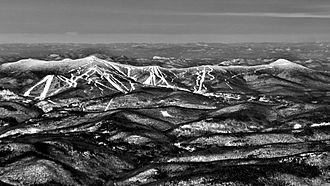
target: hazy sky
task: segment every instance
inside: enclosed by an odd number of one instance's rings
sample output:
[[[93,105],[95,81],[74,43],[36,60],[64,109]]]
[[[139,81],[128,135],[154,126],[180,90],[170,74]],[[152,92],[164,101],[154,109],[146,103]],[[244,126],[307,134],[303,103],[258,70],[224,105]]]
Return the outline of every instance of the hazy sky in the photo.
[[[330,0],[0,0],[0,42],[4,43],[17,42],[87,42],[91,43],[102,42],[194,42],[249,42],[284,41],[302,42],[309,41],[330,41]]]

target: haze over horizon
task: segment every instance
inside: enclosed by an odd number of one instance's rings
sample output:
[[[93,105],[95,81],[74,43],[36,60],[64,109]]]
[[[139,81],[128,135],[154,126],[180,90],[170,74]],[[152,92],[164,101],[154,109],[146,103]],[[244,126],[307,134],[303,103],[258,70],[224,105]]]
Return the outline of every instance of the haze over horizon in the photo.
[[[190,42],[307,42],[330,41],[330,0],[280,0],[276,1],[268,0],[164,0],[74,0],[1,0],[0,5],[0,43],[47,43],[51,42],[62,43],[78,43],[151,42],[179,43]]]

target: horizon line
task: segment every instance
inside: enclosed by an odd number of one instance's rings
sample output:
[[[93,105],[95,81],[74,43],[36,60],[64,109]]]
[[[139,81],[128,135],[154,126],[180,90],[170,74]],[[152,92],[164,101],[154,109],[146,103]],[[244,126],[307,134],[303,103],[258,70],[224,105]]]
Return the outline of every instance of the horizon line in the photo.
[[[59,34],[18,34],[20,33],[12,34],[0,34],[0,43],[87,43],[85,44],[102,43],[196,43],[200,42],[209,43],[267,43],[274,42],[295,43],[318,42],[330,42],[330,34],[257,34],[183,34],[179,35],[151,34],[79,34],[75,35]]]

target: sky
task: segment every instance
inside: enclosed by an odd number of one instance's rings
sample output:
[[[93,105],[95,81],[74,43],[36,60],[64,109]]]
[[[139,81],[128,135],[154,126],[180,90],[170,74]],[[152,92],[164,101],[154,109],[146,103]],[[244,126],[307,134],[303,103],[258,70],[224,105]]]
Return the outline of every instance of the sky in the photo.
[[[100,43],[153,42],[171,43],[200,42],[221,42],[225,43],[250,42],[315,42],[330,41],[330,0],[324,0],[0,0],[0,43],[47,43],[51,42],[62,43]]]

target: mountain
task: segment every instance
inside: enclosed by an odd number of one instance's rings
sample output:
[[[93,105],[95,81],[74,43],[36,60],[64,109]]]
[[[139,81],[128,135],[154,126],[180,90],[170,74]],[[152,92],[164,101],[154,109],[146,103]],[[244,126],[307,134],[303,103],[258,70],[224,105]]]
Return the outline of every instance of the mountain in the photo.
[[[320,97],[319,92],[325,92],[330,89],[329,79],[330,74],[313,70],[303,66],[284,59],[279,59],[272,63],[266,65],[248,66],[211,66],[207,65],[185,68],[165,68],[157,66],[136,66],[126,65],[100,59],[94,56],[90,56],[85,58],[73,60],[69,59],[65,59],[61,61],[46,61],[27,59],[1,65],[0,70],[3,74],[9,74],[17,73],[17,79],[25,76],[32,77],[34,83],[27,86],[21,86],[25,96],[37,98],[42,100],[46,98],[63,95],[66,91],[68,97],[70,94],[79,95],[85,98],[92,98],[110,95],[117,93],[128,93],[146,87],[162,87],[181,90],[208,96],[218,96],[224,93],[232,93],[248,95],[254,95],[263,94],[269,96],[279,95],[293,97],[307,94],[313,98],[315,92],[315,98]],[[24,80],[20,80],[22,84],[26,84]],[[41,78],[40,74],[45,74]]]
[[[90,56],[79,59],[67,59],[56,61],[47,61],[32,59],[23,59],[15,62],[5,63],[0,66],[0,185],[186,185],[320,185],[329,183],[330,158],[330,76],[328,72],[314,70],[285,59],[280,59],[268,64],[249,66],[242,65],[230,66],[204,65],[181,68],[167,68],[154,65],[134,66]]]

